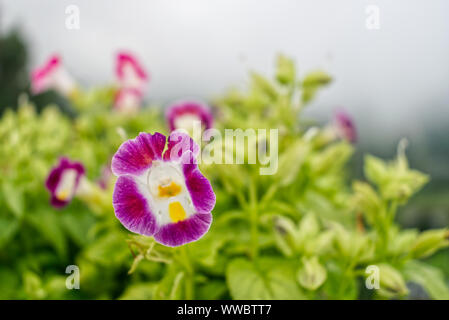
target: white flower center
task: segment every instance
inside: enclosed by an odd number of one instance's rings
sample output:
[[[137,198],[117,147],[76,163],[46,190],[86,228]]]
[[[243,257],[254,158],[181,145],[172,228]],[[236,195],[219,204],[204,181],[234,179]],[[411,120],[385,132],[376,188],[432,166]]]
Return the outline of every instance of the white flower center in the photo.
[[[68,170],[64,170],[60,178],[60,180],[55,192],[56,198],[62,201],[66,201],[70,199],[74,196],[75,192],[76,181],[77,175],[77,171],[74,169],[66,169]]]
[[[152,199],[152,210],[155,214],[159,222],[163,225],[169,223],[175,223],[186,219],[194,213],[194,209],[193,204],[185,183],[185,179],[181,169],[180,164],[160,161],[153,161],[152,165],[147,174],[147,179],[146,184]]]
[[[194,129],[195,125],[199,124],[201,127],[201,119],[195,114],[191,113],[187,113],[176,117],[174,121],[174,125],[176,129],[183,129],[190,133],[192,133]]]

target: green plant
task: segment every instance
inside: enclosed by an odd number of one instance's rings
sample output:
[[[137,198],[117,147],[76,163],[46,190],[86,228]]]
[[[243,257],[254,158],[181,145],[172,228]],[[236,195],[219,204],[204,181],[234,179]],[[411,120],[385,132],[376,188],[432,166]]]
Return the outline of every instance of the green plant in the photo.
[[[62,154],[84,163],[89,180],[94,181],[122,142],[137,135],[141,131],[167,133],[168,129],[157,108],[145,108],[134,116],[111,112],[114,88],[95,89],[80,93],[71,100],[76,116],[70,119],[51,105],[38,114],[25,98],[21,98],[18,112],[7,110],[0,121],[0,207],[0,280],[2,284],[1,298],[64,299],[94,298],[149,299],[319,299],[406,298],[408,294],[407,282],[411,281],[422,285],[431,298],[448,298],[449,292],[441,270],[422,261],[448,244],[448,230],[403,230],[395,222],[396,212],[429,180],[426,175],[408,167],[403,141],[399,144],[397,156],[389,162],[367,155],[364,164],[366,181],[350,182],[348,168],[354,145],[332,134],[331,125],[320,128],[304,118],[302,111],[321,88],[331,83],[331,77],[319,70],[298,77],[293,61],[280,55],[274,81],[252,72],[249,91],[233,90],[215,100],[217,129],[278,129],[278,142],[270,139],[249,142],[248,151],[260,143],[279,151],[278,169],[274,175],[260,175],[261,164],[201,164],[201,171],[211,180],[217,198],[211,230],[199,241],[177,248],[168,248],[154,242],[152,238],[132,235],[118,223],[111,204],[113,181],[104,189],[98,189],[91,197],[76,199],[64,210],[58,211],[50,207],[44,185],[46,175]],[[81,290],[65,290],[65,267],[70,264],[79,265],[81,277]],[[368,267],[375,265],[379,270],[380,290],[370,290],[365,287]],[[225,148],[224,152],[237,156],[238,148]],[[248,153],[240,156],[247,160]]]

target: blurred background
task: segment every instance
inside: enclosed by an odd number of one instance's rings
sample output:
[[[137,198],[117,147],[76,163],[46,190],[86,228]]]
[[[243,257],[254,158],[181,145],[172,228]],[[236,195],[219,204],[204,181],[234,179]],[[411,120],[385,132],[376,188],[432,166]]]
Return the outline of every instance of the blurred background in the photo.
[[[276,54],[280,52],[293,57],[302,72],[320,68],[331,74],[336,81],[316,98],[306,114],[323,122],[327,122],[333,109],[343,107],[355,117],[359,133],[358,152],[353,162],[354,174],[361,175],[362,156],[367,151],[380,157],[393,158],[399,138],[407,137],[410,143],[408,153],[412,166],[431,175],[432,181],[410,204],[399,218],[404,226],[424,228],[448,226],[449,222],[449,86],[449,2],[445,0],[415,1],[348,0],[343,3],[330,0],[307,1],[237,0],[220,1],[192,0],[187,1],[157,0],[150,1],[86,0],[0,0],[0,88],[1,106],[15,106],[18,94],[27,89],[29,70],[34,66],[42,64],[51,53],[61,53],[70,72],[85,86],[108,84],[113,80],[113,58],[117,50],[125,48],[137,53],[151,73],[150,88],[146,97],[148,101],[163,105],[174,99],[187,96],[209,99],[233,85],[244,86],[247,80],[247,71],[252,69],[271,74]],[[80,9],[80,30],[66,29],[66,7],[74,4]],[[367,28],[367,7],[371,5],[377,6],[379,13],[379,29]]]

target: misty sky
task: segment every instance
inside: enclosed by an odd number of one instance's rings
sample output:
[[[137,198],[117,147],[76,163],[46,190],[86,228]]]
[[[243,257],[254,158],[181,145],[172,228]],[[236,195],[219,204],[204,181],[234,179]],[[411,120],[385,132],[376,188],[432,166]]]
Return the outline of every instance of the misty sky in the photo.
[[[108,83],[112,81],[114,52],[122,48],[133,50],[143,61],[153,77],[146,98],[152,102],[163,103],[186,96],[207,98],[221,93],[232,85],[245,85],[249,68],[268,74],[272,72],[276,53],[282,52],[294,57],[301,72],[321,67],[335,77],[335,83],[321,93],[308,112],[324,119],[334,107],[342,106],[354,114],[360,127],[361,138],[369,139],[373,137],[395,139],[404,135],[419,138],[429,127],[446,125],[449,121],[449,0],[416,1],[398,0],[371,1],[355,0],[338,1],[236,0],[219,1],[203,0],[176,1],[162,0],[130,0],[126,1],[104,0],[91,1],[87,0],[0,0],[1,28],[7,29],[14,25],[21,26],[30,44],[32,65],[40,64],[53,52],[61,53],[70,71],[85,85]],[[380,10],[380,30],[368,30],[365,25],[367,17],[365,10],[368,4],[376,4]],[[72,3],[80,8],[80,30],[67,30],[65,8]]]

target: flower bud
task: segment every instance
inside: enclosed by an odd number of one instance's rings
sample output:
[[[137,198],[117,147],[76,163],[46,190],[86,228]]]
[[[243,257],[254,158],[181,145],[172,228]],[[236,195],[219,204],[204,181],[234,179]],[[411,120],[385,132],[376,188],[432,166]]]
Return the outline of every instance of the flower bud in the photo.
[[[411,251],[414,258],[421,258],[426,257],[432,254],[440,248],[445,247],[449,245],[449,230],[445,229],[440,229],[436,230],[432,230],[426,231],[420,234],[416,240],[413,246]]]
[[[379,269],[380,285],[379,294],[386,297],[390,298],[398,296],[403,296],[408,294],[408,290],[406,286],[405,282],[401,274],[396,269],[391,266],[387,264],[378,265]]]
[[[320,264],[317,257],[315,256],[309,258],[302,258],[303,267],[299,271],[297,277],[300,284],[305,288],[311,290],[315,290],[319,288],[325,281],[327,277],[327,272],[325,268]]]

